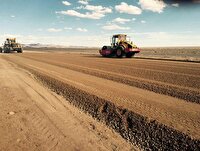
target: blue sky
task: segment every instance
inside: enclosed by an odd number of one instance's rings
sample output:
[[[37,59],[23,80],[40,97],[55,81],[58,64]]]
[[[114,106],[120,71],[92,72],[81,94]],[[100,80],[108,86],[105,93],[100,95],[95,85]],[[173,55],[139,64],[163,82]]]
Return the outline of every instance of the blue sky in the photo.
[[[65,1],[59,0],[0,0],[0,41],[2,44],[6,37],[17,37],[19,42],[24,43],[38,43],[71,46],[101,46],[105,44],[109,44],[111,35],[118,33],[123,33],[128,34],[135,43],[140,47],[147,46],[200,46],[200,5],[199,0],[197,0],[193,3],[179,3],[175,1],[139,0],[69,0]]]

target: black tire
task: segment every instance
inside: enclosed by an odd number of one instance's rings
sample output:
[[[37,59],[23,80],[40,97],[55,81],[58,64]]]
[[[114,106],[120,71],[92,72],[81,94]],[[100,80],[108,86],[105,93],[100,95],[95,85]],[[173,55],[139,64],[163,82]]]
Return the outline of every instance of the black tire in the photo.
[[[106,50],[107,48],[107,46],[103,46],[102,49],[102,50]]]
[[[126,54],[126,58],[132,58],[135,54],[136,53],[132,53],[130,52]]]
[[[10,48],[6,48],[8,47],[4,48],[4,53],[10,53],[11,52]]]
[[[120,46],[120,48],[117,48],[116,53],[116,57],[118,58],[122,58],[124,54],[123,50]]]
[[[17,50],[17,53],[22,53],[23,51],[24,50],[21,49]]]

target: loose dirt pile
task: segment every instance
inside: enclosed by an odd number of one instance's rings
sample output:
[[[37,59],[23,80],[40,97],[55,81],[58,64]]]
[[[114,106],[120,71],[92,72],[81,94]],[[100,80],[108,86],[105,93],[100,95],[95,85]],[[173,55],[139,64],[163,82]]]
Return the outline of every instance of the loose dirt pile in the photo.
[[[58,94],[62,95],[74,105],[84,111],[90,114],[95,118],[106,123],[109,127],[113,128],[116,132],[120,133],[121,136],[145,150],[200,150],[200,141],[198,140],[192,139],[188,136],[178,131],[172,129],[162,124],[157,123],[155,120],[149,122],[148,118],[142,116],[123,108],[117,107],[114,104],[83,91],[77,89],[71,86],[61,82],[55,79],[39,74],[38,72],[32,71],[36,77],[40,80],[47,86]]]

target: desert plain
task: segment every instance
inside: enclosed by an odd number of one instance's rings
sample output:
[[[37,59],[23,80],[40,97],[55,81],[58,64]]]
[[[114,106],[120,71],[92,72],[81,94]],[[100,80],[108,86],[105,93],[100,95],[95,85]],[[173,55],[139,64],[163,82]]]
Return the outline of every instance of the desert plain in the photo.
[[[144,48],[141,53],[132,58],[107,58],[101,57],[98,53],[98,49],[76,48],[71,49],[43,48],[25,48],[24,53],[20,54],[15,53],[7,54],[0,54],[0,135],[0,150],[35,150],[100,150],[192,150],[200,150],[200,47],[194,47],[182,48],[178,47],[171,48]]]

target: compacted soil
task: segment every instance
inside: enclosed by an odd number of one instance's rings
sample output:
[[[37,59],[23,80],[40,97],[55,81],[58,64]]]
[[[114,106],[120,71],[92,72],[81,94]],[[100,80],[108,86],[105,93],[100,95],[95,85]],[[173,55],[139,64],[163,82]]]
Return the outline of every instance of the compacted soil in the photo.
[[[149,150],[200,150],[200,63],[142,59],[137,59],[133,58],[129,59],[103,58],[96,55],[77,54],[62,52],[58,53],[54,52],[36,53],[10,54],[1,54],[0,59],[1,80],[0,87],[1,91],[0,98],[1,108],[0,115],[0,132],[1,136],[0,148],[6,149],[15,147],[19,149],[29,147],[33,149],[63,150],[67,149],[72,150],[135,150],[135,146],[140,149]]]
[[[62,97],[46,88],[38,81],[35,78],[31,73],[20,68],[5,59],[6,56],[0,56],[0,137],[0,151],[40,151],[44,150],[53,151],[65,151],[70,150],[74,151],[83,150],[87,151],[92,150],[138,150],[134,146],[127,142],[122,137],[112,130],[108,129],[105,125],[94,120],[91,116],[84,113],[73,106]],[[10,57],[15,57],[14,55]]]

